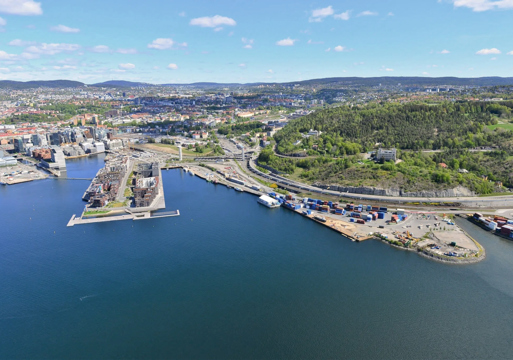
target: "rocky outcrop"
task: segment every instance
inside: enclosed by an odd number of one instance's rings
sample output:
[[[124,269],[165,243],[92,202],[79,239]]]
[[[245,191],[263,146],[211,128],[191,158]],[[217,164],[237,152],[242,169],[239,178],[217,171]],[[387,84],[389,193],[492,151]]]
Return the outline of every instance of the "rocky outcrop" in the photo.
[[[476,196],[476,194],[463,186],[458,186],[452,189],[424,191],[410,192],[405,192],[401,189],[383,189],[371,187],[357,187],[347,186],[329,185],[318,183],[313,184],[313,186],[320,188],[334,191],[368,195],[403,197],[430,197],[434,198],[453,197],[471,197]]]

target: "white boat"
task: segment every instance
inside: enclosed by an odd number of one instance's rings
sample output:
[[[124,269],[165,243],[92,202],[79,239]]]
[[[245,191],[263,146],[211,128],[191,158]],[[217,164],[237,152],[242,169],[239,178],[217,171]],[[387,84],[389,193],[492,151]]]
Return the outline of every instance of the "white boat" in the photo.
[[[275,208],[280,207],[280,203],[276,200],[266,195],[261,195],[257,201],[257,202],[269,208]]]
[[[238,187],[235,187],[234,189],[239,192],[244,192],[244,190]]]

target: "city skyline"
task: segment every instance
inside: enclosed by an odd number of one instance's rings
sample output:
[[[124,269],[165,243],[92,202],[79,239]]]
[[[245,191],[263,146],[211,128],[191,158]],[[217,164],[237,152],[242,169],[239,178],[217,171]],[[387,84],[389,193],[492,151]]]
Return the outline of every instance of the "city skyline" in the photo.
[[[442,77],[513,76],[513,46],[506,33],[513,8],[513,1],[469,0],[432,0],[419,2],[413,7],[405,1],[380,2],[376,1],[314,2],[235,2],[221,1],[171,2],[163,4],[157,1],[127,4],[119,2],[76,1],[71,4],[62,1],[0,0],[0,80],[39,80],[66,79],[92,83],[115,79],[156,83],[189,83],[201,81],[246,83],[255,82],[284,82],[326,77],[417,76]]]

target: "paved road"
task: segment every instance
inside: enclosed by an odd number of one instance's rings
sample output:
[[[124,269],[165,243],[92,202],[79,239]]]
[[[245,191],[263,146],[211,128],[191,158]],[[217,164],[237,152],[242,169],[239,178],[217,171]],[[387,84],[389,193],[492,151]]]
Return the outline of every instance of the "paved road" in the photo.
[[[253,158],[245,163],[245,167],[252,172],[268,180],[275,182],[280,185],[314,193],[323,194],[359,200],[364,200],[380,202],[389,202],[401,204],[415,202],[424,202],[431,203],[435,202],[454,203],[460,203],[463,207],[470,208],[488,208],[492,209],[503,208],[513,208],[513,196],[477,197],[464,197],[442,198],[416,197],[398,197],[358,194],[352,193],[343,193],[335,191],[321,189],[285,178],[271,173],[265,174],[256,169]]]

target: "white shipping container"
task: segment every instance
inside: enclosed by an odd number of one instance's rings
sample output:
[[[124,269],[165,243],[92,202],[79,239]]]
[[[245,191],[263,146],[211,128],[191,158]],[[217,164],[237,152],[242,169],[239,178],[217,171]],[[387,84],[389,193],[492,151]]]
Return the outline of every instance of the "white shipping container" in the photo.
[[[493,221],[491,221],[488,223],[488,227],[492,230],[495,230],[497,227],[497,223]]]

